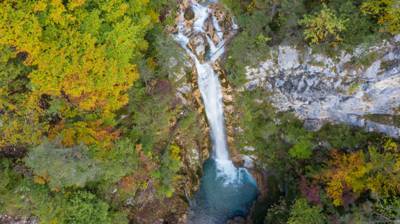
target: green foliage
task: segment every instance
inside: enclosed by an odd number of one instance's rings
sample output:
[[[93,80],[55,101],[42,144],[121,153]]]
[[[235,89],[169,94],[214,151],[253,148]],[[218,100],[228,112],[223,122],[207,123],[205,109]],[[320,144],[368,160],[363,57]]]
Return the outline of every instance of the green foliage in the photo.
[[[148,51],[149,57],[146,61],[141,63],[140,69],[141,73],[141,79],[148,83],[152,79],[169,79],[173,80],[175,73],[182,72],[182,69],[184,69],[184,62],[190,60],[186,55],[184,51],[175,41],[170,34],[168,34],[164,31],[162,26],[157,26],[146,36],[150,44]]]
[[[2,159],[0,162],[0,176],[1,180],[0,189],[0,213],[16,216],[25,216],[34,215],[38,217],[42,223],[50,223],[56,220],[61,221],[63,214],[59,206],[62,206],[63,202],[61,195],[57,194],[51,196],[49,191],[46,186],[34,184],[28,179],[19,174],[13,170],[11,161]]]
[[[400,199],[398,198],[390,198],[388,199],[384,198],[386,199],[381,199],[377,201],[374,205],[374,210],[381,216],[385,217],[386,220],[390,220],[394,221],[400,217]]]
[[[111,219],[108,213],[108,208],[109,210],[108,204],[100,200],[94,195],[88,192],[82,191],[78,191],[69,196],[66,203],[65,212],[66,216],[63,223],[88,224],[111,223]]]
[[[56,126],[47,120],[53,126],[50,131],[50,137],[61,137],[64,145],[69,146],[81,143],[108,146],[115,136],[107,131],[114,123],[115,111],[127,104],[128,100],[127,92],[133,82],[138,78],[137,63],[142,56],[148,45],[144,38],[146,33],[159,18],[147,0],[112,1],[114,2],[85,0],[79,1],[74,0],[66,1],[35,1],[14,0],[0,2],[0,33],[5,34],[0,37],[0,49],[11,48],[15,49],[15,54],[25,55],[22,61],[30,70],[24,72],[31,91],[24,93],[31,95],[29,101],[19,102],[16,106],[21,106],[33,108],[42,103],[42,96],[48,97],[41,109],[47,109],[49,105],[56,103],[62,105],[51,114],[59,119]],[[21,119],[11,117],[13,126],[9,130],[19,132],[29,140],[31,134],[21,123]],[[43,110],[37,115],[22,114],[30,119],[38,119],[37,116],[43,115]],[[10,139],[10,143],[16,142],[20,139]]]
[[[332,152],[332,159],[327,163],[328,167],[322,175],[322,178],[326,184],[326,190],[334,205],[338,206],[343,204],[345,196],[351,194],[354,198],[358,198],[363,193],[370,192],[375,196],[382,198],[386,198],[399,193],[400,167],[399,165],[400,157],[397,151],[398,147],[397,144],[390,141],[390,143],[385,144],[381,153],[374,147],[369,147],[368,152],[359,151],[348,154],[337,152],[336,151]]]
[[[292,207],[290,212],[290,216],[287,223],[290,224],[320,224],[327,223],[326,217],[322,214],[322,210],[320,207],[316,206],[312,206],[308,204],[306,199],[297,199]]]
[[[328,141],[330,145],[334,148],[339,149],[345,149],[362,147],[367,143],[367,139],[375,139],[374,134],[367,133],[363,130],[360,130],[350,126],[342,124],[336,125],[328,124],[324,126],[318,133],[318,138]]]
[[[227,69],[230,75],[229,78],[236,84],[242,84],[244,81],[244,67],[253,64],[270,56],[269,47],[281,44],[304,45],[302,38],[305,36],[307,41],[313,44],[313,48],[322,52],[336,55],[339,49],[344,49],[351,52],[357,45],[364,44],[369,45],[387,37],[386,33],[379,32],[379,25],[369,16],[365,14],[360,6],[361,1],[343,0],[336,0],[326,1],[322,4],[317,1],[289,0],[275,1],[277,0],[253,0],[249,1],[241,0],[237,1],[227,0],[223,1],[234,14],[240,28],[240,32],[230,45],[227,53],[228,57],[226,64]],[[386,9],[397,10],[395,6],[391,6],[385,5]],[[339,47],[332,50],[332,45]],[[346,29],[346,27],[351,27],[351,29]]]
[[[312,153],[312,149],[313,145],[310,141],[310,140],[306,138],[301,138],[298,143],[296,143],[291,149],[290,147],[289,154],[290,156],[297,159],[307,159],[311,157]]]
[[[175,145],[171,145],[166,151],[163,155],[161,159],[161,165],[158,171],[153,174],[155,178],[159,181],[159,185],[158,189],[161,196],[171,197],[174,192],[174,183],[178,180],[179,176],[177,173],[181,166],[181,162],[180,153],[181,149]]]
[[[170,122],[177,113],[170,106],[173,99],[172,92],[173,87],[170,81],[164,80],[155,80],[147,86],[143,83],[137,82],[131,92],[132,97],[128,109],[131,114],[127,125],[129,128],[129,137],[131,141],[137,144],[142,144],[144,151],[149,152],[156,148],[159,150],[164,146],[169,136],[169,126]]]
[[[239,113],[238,118],[238,126],[244,130],[236,133],[235,140],[240,147],[251,146],[255,147],[258,159],[270,167],[282,168],[284,167],[288,168],[288,161],[290,158],[299,159],[306,159],[310,157],[312,153],[313,143],[312,144],[313,135],[308,131],[303,128],[303,123],[297,119],[290,113],[278,113],[268,101],[261,99],[265,99],[269,96],[264,90],[255,90],[254,91],[241,93],[237,98],[235,108],[237,108]],[[284,173],[286,171],[280,170]]]
[[[289,223],[326,223],[328,214],[336,214],[339,220],[346,222],[360,221],[360,223],[383,219],[369,213],[365,205],[355,203],[356,199],[360,201],[381,199],[396,195],[397,199],[398,179],[398,143],[375,133],[368,133],[363,130],[345,125],[326,125],[316,132],[309,132],[303,128],[303,123],[296,119],[289,113],[277,113],[268,101],[268,93],[259,89],[248,92],[242,92],[236,96],[235,105],[238,113],[237,126],[244,130],[237,131],[234,138],[238,147],[253,146],[256,150],[250,153],[257,155],[257,165],[270,171],[280,181],[275,181],[278,188],[277,192],[287,201],[291,201],[295,197],[299,197],[299,192],[304,197],[316,199],[321,206],[309,206],[304,199],[293,208]],[[275,201],[276,206],[269,207],[273,202],[268,201],[268,211],[264,220],[273,220],[277,222],[285,222],[285,206]],[[332,156],[333,163],[328,161],[329,153],[334,149],[345,150],[352,153],[339,152],[340,156]],[[345,211],[341,211],[334,206],[339,204],[345,206]],[[301,176],[311,179],[302,183]],[[368,152],[357,149],[369,147]],[[352,208],[346,208],[351,203],[355,204]],[[303,209],[311,214],[303,215]],[[329,178],[325,179],[328,173]],[[370,209],[374,209],[371,204]]]
[[[1,113],[0,120],[0,148],[7,146],[29,145],[38,143],[43,132],[46,128],[46,125],[40,123],[40,108],[30,102],[37,100],[35,95],[31,95],[29,80],[27,76],[31,69],[23,64],[23,56],[10,47],[6,47],[0,44],[0,109]]]
[[[71,148],[61,148],[49,143],[45,143],[31,150],[26,160],[26,165],[32,169],[35,175],[35,181],[40,184],[48,183],[50,188],[54,190],[58,190],[69,187],[84,187],[88,182],[95,181],[98,177],[101,171],[97,162],[91,159],[88,154],[87,148],[83,146],[78,146]]]
[[[346,24],[347,20],[342,19],[338,17],[334,11],[323,4],[322,9],[317,13],[310,15],[305,15],[304,18],[299,21],[299,24],[305,26],[304,35],[306,40],[313,44],[317,44],[321,42],[340,42],[342,39],[340,35],[342,31],[346,30]]]
[[[13,189],[20,179],[21,178],[18,174],[13,171],[11,165],[11,161],[3,159],[1,159],[0,162],[0,181],[1,179],[0,186],[0,213],[4,213],[9,211],[7,210],[10,210],[6,208],[15,201],[15,196],[11,189]]]
[[[230,79],[231,83],[238,86],[245,82],[245,67],[250,65],[254,65],[258,62],[266,58],[266,54],[269,50],[267,43],[269,39],[267,35],[261,34],[255,36],[251,36],[247,31],[243,31],[232,40],[231,46],[228,51],[228,55],[225,66],[229,74],[228,78]]]
[[[362,12],[373,17],[373,18],[377,20],[378,24],[382,25],[384,30],[392,34],[400,34],[400,11],[399,2],[396,0],[366,0],[362,3],[361,8]]]
[[[262,0],[249,2],[245,1],[239,1],[225,0],[224,3],[232,10],[236,17],[235,18],[240,28],[240,32],[238,34],[233,40],[227,53],[228,55],[225,66],[229,74],[228,77],[233,84],[238,85],[242,84],[244,81],[245,66],[252,65],[265,58],[269,49],[268,43],[270,40],[270,29],[268,25],[270,21],[270,17],[266,15],[268,8],[268,0]]]
[[[26,165],[30,167],[35,175],[34,179],[36,183],[41,184],[47,183],[52,190],[57,190],[68,188],[82,188],[91,183],[96,182],[108,186],[117,182],[123,177],[136,171],[140,163],[138,152],[135,148],[135,145],[125,138],[115,143],[113,148],[106,150],[100,148],[94,147],[89,148],[82,145],[71,148],[61,148],[53,143],[44,143],[30,151],[25,161]]]
[[[289,210],[288,206],[284,200],[280,200],[277,204],[275,204],[268,208],[267,213],[267,214],[265,217],[264,224],[274,223],[275,224],[286,224],[289,217]]]
[[[385,37],[385,33],[379,32],[379,27],[376,22],[372,20],[361,11],[358,3],[352,0],[337,0],[333,1],[329,1],[328,6],[336,11],[340,18],[346,20],[346,25],[347,29],[341,32],[342,40],[339,46],[343,48],[348,51],[353,51],[356,46],[361,44],[364,45],[370,45],[380,40]]]
[[[76,191],[66,191],[56,192],[52,191],[45,185],[35,184],[28,178],[22,176],[11,169],[12,162],[2,159],[0,165],[0,177],[2,180],[0,186],[0,213],[16,216],[28,216],[32,215],[39,218],[40,223],[63,223],[67,224],[74,223],[124,223],[128,223],[124,213],[111,211],[108,204],[100,199],[94,194],[87,191],[80,190]]]
[[[304,6],[302,1],[294,0],[285,0],[281,1],[269,0],[255,0],[249,1],[241,0],[237,1],[229,0],[224,0],[224,3],[232,10],[240,30],[238,34],[233,40],[228,49],[227,54],[228,55],[225,66],[228,72],[231,83],[238,85],[242,84],[245,80],[245,67],[254,65],[260,61],[270,57],[269,50],[271,44],[278,44],[282,42],[298,42],[299,38],[298,27],[297,21],[305,12]]]
[[[129,139],[125,138],[119,140],[115,143],[113,148],[106,150],[99,148],[92,148],[92,156],[97,162],[98,166],[101,170],[101,182],[105,184],[111,184],[115,183],[123,177],[134,172],[141,172],[137,170],[140,163],[139,158],[138,152],[135,148],[135,146]]]

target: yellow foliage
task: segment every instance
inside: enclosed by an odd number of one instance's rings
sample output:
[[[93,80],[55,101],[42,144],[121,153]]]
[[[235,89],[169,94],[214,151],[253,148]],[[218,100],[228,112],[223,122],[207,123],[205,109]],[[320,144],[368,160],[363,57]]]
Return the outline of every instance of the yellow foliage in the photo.
[[[352,188],[353,192],[359,194],[363,191],[365,183],[363,178],[371,169],[370,165],[365,163],[364,156],[362,152],[358,152],[347,155],[348,154],[341,154],[335,150],[332,154],[332,158],[333,158],[329,164],[330,169],[327,170],[323,178],[327,179],[327,186],[326,190],[328,194],[333,200],[334,205],[342,205],[342,196],[344,192],[345,188]]]
[[[59,137],[62,139],[62,144],[68,147],[82,143],[88,145],[96,144],[103,147],[107,147],[111,146],[111,142],[116,139],[119,135],[118,131],[114,131],[109,127],[104,127],[99,119],[98,121],[85,122],[81,121],[76,122],[67,124],[63,123],[58,124],[55,128],[51,130],[49,137],[52,139]]]
[[[170,155],[172,160],[176,161],[180,161],[181,157],[180,156],[180,152],[181,150],[179,146],[175,145],[171,145],[170,148]]]
[[[299,21],[299,24],[305,26],[304,34],[306,39],[312,44],[316,44],[320,43],[324,41],[335,41],[337,42],[343,40],[340,36],[340,32],[344,31],[346,28],[345,23],[346,25],[346,20],[337,17],[334,11],[329,8],[324,4],[322,10],[318,13],[311,15],[305,15],[303,19]]]
[[[37,176],[35,175],[33,179],[34,183],[42,185],[46,184],[47,181],[46,178],[45,178],[41,176]]]
[[[43,0],[38,0],[40,1],[37,1],[33,7],[33,12],[41,12],[46,10],[47,6],[47,1]]]
[[[378,24],[382,25],[384,27],[384,31],[386,31],[392,34],[400,34],[400,2],[397,0],[367,0],[361,4],[361,9],[364,14],[370,15],[377,19]]]
[[[383,153],[379,153],[375,148],[370,148],[367,157],[363,151],[359,151],[348,154],[336,151],[332,152],[332,158],[328,164],[328,169],[322,174],[322,178],[326,183],[326,190],[334,205],[338,206],[342,205],[343,201],[342,199],[345,191],[351,191],[356,197],[368,190],[382,197],[386,197],[400,192],[400,155],[394,151],[384,151]],[[388,144],[394,146],[389,142],[384,145]]]
[[[127,92],[139,75],[138,70],[132,59],[138,58],[148,45],[144,38],[146,32],[158,18],[156,14],[149,6],[149,0],[123,0],[105,1],[83,0],[69,0],[66,5],[63,0],[40,0],[36,1],[18,0],[0,1],[0,46],[7,46],[15,48],[15,53],[23,53],[28,56],[23,63],[32,69],[28,76],[30,80],[31,94],[37,96],[48,95],[52,99],[64,102],[64,107],[56,114],[62,119],[63,124],[53,128],[51,135],[64,137],[63,142],[68,145],[83,142],[92,144],[100,140],[105,141],[115,138],[115,135],[104,129],[110,129],[106,124],[113,120],[115,111],[127,104],[128,100]],[[9,138],[18,130],[26,135],[29,130],[9,117],[5,119],[10,131],[6,134]],[[83,121],[66,124],[77,115]],[[37,106],[41,97],[37,97],[35,102],[29,102]],[[1,88],[0,93],[6,95],[7,91]],[[0,105],[5,106],[8,102],[0,101]],[[43,114],[38,113],[33,117],[37,118]],[[96,125],[93,120],[101,120]],[[10,108],[18,105],[6,105]]]
[[[74,9],[79,7],[85,4],[86,0],[72,0],[68,3],[68,7],[70,10],[74,10]]]
[[[31,95],[27,98],[21,99],[21,103],[17,105],[10,102],[4,101],[0,102],[0,110],[4,110],[6,112],[0,116],[0,148],[5,146],[14,145],[34,145],[39,143],[43,133],[47,128],[47,124],[40,124],[40,115],[42,114],[42,110],[35,103],[38,101],[37,96]],[[1,93],[0,96],[1,99]]]

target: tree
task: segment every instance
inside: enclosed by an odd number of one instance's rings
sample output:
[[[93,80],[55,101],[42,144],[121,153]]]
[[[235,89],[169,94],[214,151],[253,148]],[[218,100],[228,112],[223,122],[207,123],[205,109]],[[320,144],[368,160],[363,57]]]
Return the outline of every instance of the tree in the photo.
[[[267,213],[264,220],[264,224],[274,223],[275,224],[286,224],[289,217],[289,213],[290,207],[289,209],[285,200],[281,199],[280,201],[268,208]]]
[[[364,190],[366,181],[365,178],[366,174],[371,171],[372,167],[365,162],[365,158],[364,154],[360,151],[348,155],[335,151],[331,152],[332,160],[328,164],[328,169],[324,175],[327,181],[327,185],[326,190],[329,197],[333,199],[333,204],[338,206],[343,204],[343,198],[346,191],[349,191],[357,195],[356,197]]]
[[[309,41],[312,44],[317,44],[323,42],[340,42],[342,39],[339,33],[346,29],[346,20],[337,17],[334,11],[323,4],[322,9],[317,13],[310,15],[306,15],[298,22],[305,27],[304,33],[305,39]]]
[[[289,154],[290,156],[297,159],[307,159],[311,157],[312,153],[312,148],[313,146],[309,138],[303,137],[291,148],[290,147]]]
[[[12,47],[8,47],[0,45],[0,149],[9,146],[24,146],[38,143],[42,134],[46,129],[46,125],[40,123],[40,114],[42,113],[42,109],[37,104],[31,103],[39,101],[38,96],[32,93],[29,88],[29,80],[27,76],[31,69],[23,64],[24,54],[18,54]]]
[[[168,149],[163,155],[161,159],[161,165],[158,171],[153,174],[156,179],[159,183],[158,189],[161,196],[171,197],[174,192],[174,185],[180,176],[176,173],[180,170],[181,164],[181,160],[180,153],[181,149],[175,145],[171,145]]]
[[[381,198],[385,198],[400,192],[400,164],[399,166],[400,156],[397,151],[398,145],[390,141],[383,146],[383,152],[379,152],[376,147],[370,147],[367,152],[359,151],[347,154],[336,151],[333,151],[331,155],[331,159],[328,163],[328,169],[322,174],[322,178],[327,184],[326,190],[329,197],[333,199],[333,204],[337,206],[343,205],[346,194],[350,194],[357,199],[362,192],[370,191],[377,196]]]
[[[109,207],[108,204],[100,200],[94,195],[88,192],[84,191],[77,191],[72,194],[67,200],[65,211],[66,217],[63,223],[68,224],[72,223],[77,224],[103,224],[112,223],[110,216],[108,212]]]
[[[370,15],[377,20],[378,24],[382,25],[384,30],[392,34],[400,34],[400,5],[399,1],[395,0],[366,0],[361,4],[361,9],[364,14]]]
[[[290,216],[287,223],[290,224],[320,224],[327,223],[326,217],[322,214],[322,208],[321,208],[317,206],[311,206],[308,204],[306,199],[305,199],[299,198],[301,199],[297,199],[292,207],[290,212]]]
[[[87,148],[83,146],[78,146],[71,148],[62,148],[50,143],[44,143],[30,151],[26,160],[26,165],[32,169],[35,176],[35,182],[39,184],[43,184],[47,183],[52,190],[58,191],[64,188],[71,187],[84,187],[89,182],[94,181],[99,179],[101,172],[98,162],[97,162],[89,157]]]
[[[128,101],[127,91],[139,75],[135,63],[146,49],[147,43],[144,39],[146,32],[158,19],[157,15],[150,7],[149,1],[144,0],[96,1],[91,0],[83,1],[74,0],[66,1],[57,0],[53,1],[27,1],[12,0],[0,2],[0,33],[5,34],[0,36],[0,48],[4,46],[15,49],[15,53],[26,55],[23,64],[31,69],[28,75],[31,88],[31,94],[37,97],[30,101],[31,105],[38,105],[42,95],[47,95],[47,107],[57,104],[62,106],[55,107],[52,114],[57,116],[61,121],[54,129],[50,130],[51,136],[58,136],[68,138],[74,134],[73,142],[63,141],[69,146],[83,142],[87,144],[100,143],[106,146],[110,139],[105,139],[102,130],[109,130],[114,123],[114,112],[124,106]],[[80,133],[69,133],[75,129],[68,128],[68,125],[84,127]]]

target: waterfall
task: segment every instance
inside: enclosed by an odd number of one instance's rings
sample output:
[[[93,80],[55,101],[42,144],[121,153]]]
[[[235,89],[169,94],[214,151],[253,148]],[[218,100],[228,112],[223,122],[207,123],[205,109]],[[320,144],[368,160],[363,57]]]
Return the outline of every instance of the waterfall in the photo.
[[[197,72],[198,78],[198,85],[204,105],[207,118],[210,129],[210,134],[212,142],[212,157],[203,164],[203,175],[201,179],[200,188],[191,202],[188,220],[188,224],[223,224],[229,219],[238,216],[245,217],[248,213],[250,208],[258,193],[257,185],[254,179],[248,171],[244,168],[236,168],[230,159],[225,130],[223,99],[220,82],[215,68],[218,60],[225,53],[225,45],[228,33],[238,29],[233,20],[230,24],[225,18],[224,25],[228,24],[229,27],[220,27],[220,23],[214,15],[215,8],[208,4],[202,5],[198,4],[195,0],[189,0],[191,4],[187,5],[182,4],[177,27],[178,31],[174,36],[176,40],[185,50],[193,62]],[[193,11],[194,16],[193,20],[185,21],[185,11],[189,9]]]
[[[218,22],[217,18],[213,15],[212,10],[208,5],[203,6],[192,0],[191,7],[194,13],[194,22],[190,25],[185,24],[184,11],[181,12],[178,24],[178,32],[175,37],[179,44],[184,48],[195,64],[198,76],[198,83],[205,109],[206,114],[210,128],[210,133],[213,145],[212,147],[213,151],[212,158],[215,160],[218,171],[218,176],[224,178],[226,183],[238,183],[241,171],[247,172],[247,170],[235,167],[230,159],[227,144],[224,121],[223,98],[221,90],[221,85],[219,81],[217,73],[214,71],[213,66],[216,62],[223,54],[225,50],[224,46],[225,42],[224,35]],[[205,25],[207,21],[211,21],[212,28],[216,35],[212,37],[205,30]],[[206,49],[206,43],[210,51],[206,52],[205,59],[201,60],[198,50]],[[203,41],[192,47],[193,49],[189,49],[189,43],[193,41],[195,37]],[[238,29],[233,21],[231,30]]]

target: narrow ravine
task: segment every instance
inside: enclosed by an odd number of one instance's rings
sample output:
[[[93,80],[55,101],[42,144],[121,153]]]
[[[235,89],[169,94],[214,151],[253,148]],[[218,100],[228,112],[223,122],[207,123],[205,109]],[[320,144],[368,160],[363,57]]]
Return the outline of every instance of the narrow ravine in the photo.
[[[225,129],[223,104],[221,86],[216,72],[213,68],[225,51],[226,36],[217,19],[214,14],[211,2],[202,5],[194,1],[191,1],[188,9],[182,9],[179,19],[178,26],[178,32],[175,37],[179,44],[183,47],[194,63],[198,77],[198,84],[201,94],[210,128],[210,134],[212,142],[212,156],[204,165],[204,174],[201,181],[200,189],[193,200],[191,207],[189,222],[196,224],[214,224],[225,223],[227,219],[237,216],[246,216],[251,205],[257,194],[257,189],[256,182],[248,171],[244,168],[236,168],[230,158],[227,143]],[[185,11],[189,9],[194,13],[193,22],[185,22]],[[226,31],[234,32],[237,28],[233,21],[230,28],[223,28]],[[205,52],[204,56],[199,52]],[[209,32],[211,30],[214,35]]]

